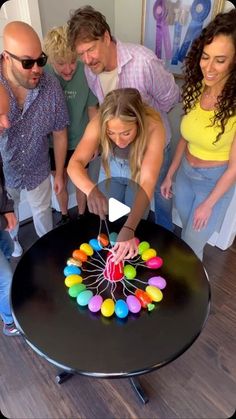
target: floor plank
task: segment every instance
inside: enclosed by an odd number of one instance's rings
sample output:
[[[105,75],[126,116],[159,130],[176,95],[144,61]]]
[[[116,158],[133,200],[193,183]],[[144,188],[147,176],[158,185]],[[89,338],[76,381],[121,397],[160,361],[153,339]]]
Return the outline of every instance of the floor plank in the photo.
[[[236,241],[227,251],[222,251],[214,247],[207,245],[204,261],[211,283],[212,293],[212,304],[209,318],[201,335],[188,351],[175,361],[159,370],[142,376],[140,380],[150,399],[146,405],[141,404],[127,379],[94,379],[77,375],[60,385],[55,382],[56,368],[34,352],[21,337],[17,338],[8,338],[0,334],[0,410],[8,418],[38,419],[49,418],[84,418],[88,419],[99,418],[159,418],[163,419],[176,418],[205,418],[210,419],[231,417],[235,409],[236,379],[236,283],[235,279],[236,263]],[[32,223],[20,227],[20,238],[25,250],[30,247],[36,239]],[[59,215],[55,212],[53,220],[58,221]],[[13,261],[13,267],[17,265],[17,261]]]

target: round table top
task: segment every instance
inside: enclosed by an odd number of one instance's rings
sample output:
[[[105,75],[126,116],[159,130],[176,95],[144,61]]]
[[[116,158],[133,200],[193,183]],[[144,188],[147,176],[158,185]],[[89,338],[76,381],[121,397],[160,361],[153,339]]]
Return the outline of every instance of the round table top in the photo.
[[[120,319],[114,315],[110,318],[103,317],[100,313],[91,313],[88,308],[79,306],[75,300],[68,295],[63,272],[67,260],[79,245],[97,236],[99,229],[99,217],[89,215],[85,220],[74,221],[53,230],[41,238],[24,254],[17,267],[13,278],[12,291],[12,300],[13,314],[17,325],[28,342],[37,352],[62,369],[96,377],[125,377],[149,372],[166,364],[178,357],[191,345],[201,332],[209,312],[210,298],[210,288],[207,275],[201,262],[184,242],[173,234],[159,226],[146,221],[141,221],[136,231],[136,236],[141,240],[149,241],[152,246],[164,260],[163,266],[156,270],[138,268],[139,278],[146,280],[152,276],[160,275],[166,279],[167,285],[163,292],[163,300],[159,303],[155,303],[155,309],[149,312],[145,308],[138,314],[129,313],[125,319]],[[110,231],[119,231],[120,223],[108,223]]]

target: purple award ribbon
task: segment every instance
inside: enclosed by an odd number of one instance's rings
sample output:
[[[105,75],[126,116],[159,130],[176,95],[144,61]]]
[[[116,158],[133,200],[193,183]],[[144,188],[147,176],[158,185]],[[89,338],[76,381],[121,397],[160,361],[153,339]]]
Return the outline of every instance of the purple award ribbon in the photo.
[[[162,55],[162,44],[163,42],[165,53],[165,57],[167,60],[171,59],[172,54],[171,49],[171,44],[169,31],[168,26],[166,20],[168,13],[168,11],[165,0],[156,0],[153,7],[153,15],[156,21],[156,39],[155,52],[158,58],[163,58]]]

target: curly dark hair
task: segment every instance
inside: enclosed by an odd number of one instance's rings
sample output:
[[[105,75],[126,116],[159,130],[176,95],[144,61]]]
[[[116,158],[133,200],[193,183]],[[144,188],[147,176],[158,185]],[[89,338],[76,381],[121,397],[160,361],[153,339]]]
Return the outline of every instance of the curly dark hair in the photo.
[[[74,11],[71,15],[70,20],[66,23],[68,23],[68,41],[72,51],[75,47],[77,42],[90,42],[94,40],[97,40],[102,37],[107,30],[111,38],[111,31],[109,26],[104,15],[98,11],[96,11],[93,7],[88,5],[80,8]]]
[[[221,93],[218,98],[211,126],[216,125],[220,126],[221,130],[212,144],[216,143],[224,132],[228,119],[236,114],[236,8],[226,13],[221,13],[216,16],[213,21],[209,23],[207,27],[203,29],[201,34],[197,39],[193,41],[190,51],[185,59],[184,68],[184,82],[182,91],[183,107],[186,115],[194,106],[202,92],[202,85],[203,75],[199,64],[202,54],[205,45],[210,44],[217,35],[225,35],[231,37],[233,42],[235,51],[234,62],[228,78]]]

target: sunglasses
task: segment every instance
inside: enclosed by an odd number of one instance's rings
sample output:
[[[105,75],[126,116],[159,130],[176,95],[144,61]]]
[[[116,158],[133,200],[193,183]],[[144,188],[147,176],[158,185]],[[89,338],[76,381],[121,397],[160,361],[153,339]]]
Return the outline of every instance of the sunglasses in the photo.
[[[37,64],[37,66],[42,67],[46,65],[48,56],[43,52],[42,52],[41,56],[36,59],[27,59],[21,58],[7,51],[4,51],[7,53],[14,59],[20,62],[21,62],[23,69],[32,69],[32,68],[36,62]]]

